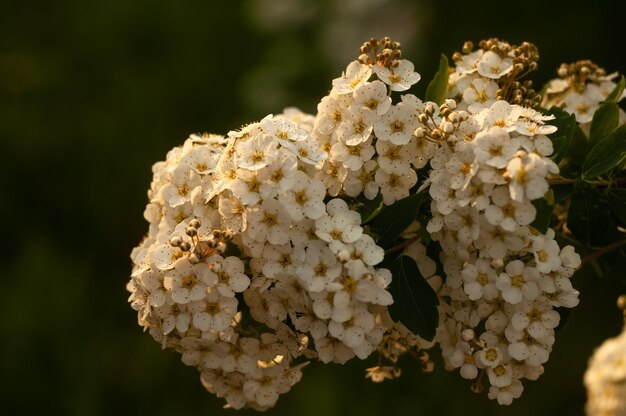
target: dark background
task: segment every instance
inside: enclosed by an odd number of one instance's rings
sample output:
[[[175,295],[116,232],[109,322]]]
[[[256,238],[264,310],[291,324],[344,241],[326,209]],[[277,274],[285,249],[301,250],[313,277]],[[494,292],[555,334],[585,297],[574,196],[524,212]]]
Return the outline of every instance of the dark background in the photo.
[[[618,1],[494,1],[470,2],[366,0],[321,1],[293,0],[201,1],[129,0],[68,0],[46,1],[0,0],[0,223],[2,231],[0,306],[0,410],[1,414],[86,415],[158,415],[221,414],[222,401],[205,392],[194,369],[183,366],[176,354],[164,350],[137,326],[135,314],[128,305],[125,287],[130,271],[129,252],[148,229],[142,215],[153,164],[194,131],[223,133],[293,104],[310,113],[348,62],[356,57],[358,46],[370,37],[389,35],[404,43],[404,56],[412,60],[423,79],[413,91],[421,96],[437,65],[440,52],[450,55],[466,41],[495,36],[517,43],[528,39],[541,51],[540,70],[533,76],[539,85],[553,76],[559,64],[589,57],[609,70],[626,70],[622,16],[616,13]],[[402,379],[377,385],[365,380],[363,370],[373,363],[354,361],[345,366],[314,364],[305,369],[303,379],[269,415],[422,414],[580,415],[585,398],[581,376],[593,348],[620,331],[622,321],[614,301],[622,289],[616,276],[599,277],[588,270],[576,276],[574,284],[581,292],[581,302],[560,334],[543,378],[526,384],[523,397],[504,409],[482,396],[473,395],[458,374],[444,372],[440,362],[433,374],[422,374],[413,362],[407,361]]]

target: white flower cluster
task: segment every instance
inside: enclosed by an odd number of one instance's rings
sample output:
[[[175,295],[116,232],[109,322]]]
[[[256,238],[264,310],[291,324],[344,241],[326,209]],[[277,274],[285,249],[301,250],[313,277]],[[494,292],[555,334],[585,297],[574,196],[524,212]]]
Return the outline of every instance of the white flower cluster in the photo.
[[[376,350],[392,364],[370,368],[367,375],[375,381],[399,376],[398,357],[408,352],[420,359],[426,371],[433,366],[424,350],[433,346],[391,319],[388,308],[394,301],[389,291],[391,271],[378,267],[387,253],[377,244],[358,212],[351,208],[368,199],[389,205],[429,186],[432,216],[426,229],[441,247],[445,283],[437,274],[437,263],[428,257],[414,222],[401,236],[404,241],[387,252],[410,256],[440,296],[440,323],[435,340],[441,345],[447,369],[459,368],[463,378],[476,379],[485,372],[491,385],[488,396],[506,405],[522,393],[521,379],[537,379],[551,351],[559,316],[554,307],[575,307],[579,298],[569,279],[581,262],[571,246],[560,248],[551,229],[543,234],[532,227],[537,211],[532,201],[543,198],[549,189],[548,178],[560,170],[549,158],[553,151],[549,118],[528,107],[539,98],[528,84],[518,82],[518,76],[536,64],[537,52],[530,43],[514,48],[491,39],[474,52],[455,55],[456,69],[450,76],[449,98],[440,106],[405,93],[420,78],[410,61],[400,59],[399,44],[385,38],[365,42],[358,60],[351,62],[319,104],[315,117],[291,108],[231,132],[227,136],[193,135],[153,167],[154,175],[144,216],[150,225],[148,235],[131,254],[134,266],[128,287],[131,305],[138,313],[139,324],[164,346],[179,351],[185,364],[198,368],[203,385],[234,408],[268,409],[299,380],[307,359],[343,363],[355,356],[363,360]],[[419,185],[417,171],[430,169],[428,182]]]
[[[588,398],[585,409],[588,416],[612,415],[617,416],[626,416],[626,326],[617,337],[606,340],[594,353],[590,360],[584,376],[584,381]],[[623,304],[624,296],[619,299]]]
[[[480,380],[479,374],[486,372],[490,384],[489,397],[503,404],[510,404],[523,390],[521,379],[536,379],[542,372],[554,342],[554,331],[560,321],[555,307],[574,307],[578,302],[578,294],[569,279],[582,261],[571,246],[560,248],[551,229],[543,235],[531,226],[537,214],[532,201],[543,197],[549,189],[547,178],[560,170],[548,157],[553,152],[552,143],[546,135],[556,131],[555,127],[544,124],[549,118],[531,109],[496,99],[499,79],[512,69],[511,58],[480,49],[464,55],[458,62],[452,80],[451,96],[461,97],[457,107],[466,111],[458,130],[439,148],[431,161],[430,188],[432,216],[427,229],[441,245],[443,266],[447,277],[439,293],[446,301],[441,308],[441,324],[436,339],[441,345],[446,367],[459,370],[463,378]],[[432,119],[438,121],[436,108]]]
[[[616,86],[614,79],[619,75],[616,73],[606,74],[605,70],[599,67],[590,61],[586,60],[568,64],[562,64],[558,70],[559,78],[549,81],[542,104],[545,109],[555,106],[562,108],[569,113],[574,114],[578,123],[587,131],[595,112]],[[620,124],[626,123],[626,113],[620,109]],[[626,91],[624,91],[617,101],[626,97]]]
[[[385,307],[394,301],[386,289],[392,280],[390,270],[374,267],[384,259],[384,251],[362,227],[360,213],[350,209],[344,198],[362,196],[374,200],[380,191],[385,205],[407,196],[418,180],[413,167],[424,167],[437,146],[413,137],[418,123],[416,110],[422,103],[415,96],[405,95],[400,103],[392,104],[389,91],[404,91],[420,79],[409,61],[401,60],[393,67],[352,62],[341,77],[333,81],[333,90],[319,104],[316,118],[291,109],[229,133],[227,138],[215,135],[191,136],[183,145],[170,151],[165,161],[155,164],[145,219],[151,224],[147,238],[132,253],[134,268],[129,286],[131,306],[138,311],[139,323],[161,343],[180,352],[184,363],[198,368],[205,388],[226,400],[231,407],[265,409],[274,405],[279,395],[289,390],[301,377],[302,358],[342,363],[354,357],[366,358],[380,346],[384,334],[394,326]],[[368,81],[375,72],[379,80]]]

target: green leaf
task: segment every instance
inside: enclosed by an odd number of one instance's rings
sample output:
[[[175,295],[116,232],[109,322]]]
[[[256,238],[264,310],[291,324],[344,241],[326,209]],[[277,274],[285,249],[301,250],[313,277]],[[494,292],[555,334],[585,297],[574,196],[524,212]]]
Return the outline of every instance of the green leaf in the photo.
[[[626,189],[612,188],[608,193],[610,207],[614,215],[622,222],[622,226],[626,226]]]
[[[608,136],[597,143],[595,145],[588,154],[584,162],[582,170],[582,175],[583,179],[593,179],[609,171],[619,165],[626,156],[626,125],[623,125],[616,129]]]
[[[590,130],[589,140],[593,147],[593,145],[606,137],[618,126],[619,118],[619,108],[617,104],[613,102],[606,102],[598,108],[594,114]]]
[[[414,194],[395,202],[393,205],[383,207],[379,214],[370,222],[370,226],[373,233],[379,237],[376,241],[378,245],[385,249],[390,247],[396,241],[399,236],[417,217],[420,208],[424,200],[424,194]]]
[[[535,206],[537,212],[535,219],[532,223],[531,226],[544,235],[546,233],[551,224],[552,217],[553,211],[553,204],[550,204],[549,201],[544,198],[540,198],[532,201],[533,206]],[[550,197],[554,200],[554,195]]]
[[[361,216],[362,221],[362,225],[369,222],[379,214],[384,206],[382,200],[382,195],[379,193],[373,200],[369,200],[362,195],[355,200],[350,200],[346,201],[350,204],[350,208],[357,211]]]
[[[394,303],[389,307],[391,318],[404,324],[412,332],[429,341],[434,338],[439,322],[438,306],[439,302],[437,295],[420,273],[416,263],[413,259],[407,256],[400,256],[393,262],[392,271],[393,278],[389,290],[394,299]]]
[[[567,154],[573,139],[575,131],[576,123],[575,115],[567,112],[557,107],[552,107],[547,113],[555,116],[555,119],[547,122],[554,126],[556,126],[558,130],[549,136],[553,143],[554,150],[553,153],[552,158],[555,163],[559,163]]]
[[[611,208],[605,195],[595,188],[590,186],[584,186],[575,192],[572,196],[567,218],[567,226],[577,240],[594,247],[604,246],[614,240],[616,236],[616,224],[612,221]]]
[[[616,103],[619,101],[626,86],[626,80],[623,74],[620,79],[620,80],[616,86],[606,99],[605,102],[612,102]]]
[[[448,59],[443,53],[440,59],[439,68],[433,79],[432,79],[427,88],[425,96],[425,101],[432,101],[438,104],[444,103],[443,102],[447,91],[449,74],[448,69]]]

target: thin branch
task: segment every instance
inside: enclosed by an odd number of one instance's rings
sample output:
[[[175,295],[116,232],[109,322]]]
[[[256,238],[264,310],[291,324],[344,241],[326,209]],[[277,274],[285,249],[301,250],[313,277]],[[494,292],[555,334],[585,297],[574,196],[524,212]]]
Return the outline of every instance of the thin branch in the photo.
[[[593,261],[599,257],[623,246],[626,245],[626,239],[616,241],[609,245],[599,249],[595,251],[582,259],[582,265],[587,264]]]
[[[386,250],[385,251],[385,255],[397,252],[402,250],[421,238],[419,236],[408,239],[396,246],[390,248]]]

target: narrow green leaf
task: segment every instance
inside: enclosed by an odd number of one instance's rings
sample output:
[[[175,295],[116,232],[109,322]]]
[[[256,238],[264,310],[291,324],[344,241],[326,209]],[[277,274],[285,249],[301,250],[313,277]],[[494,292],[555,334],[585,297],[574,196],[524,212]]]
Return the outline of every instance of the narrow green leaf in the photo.
[[[613,213],[621,222],[622,226],[626,226],[626,189],[612,188],[610,191],[608,196],[609,198],[610,207]]]
[[[532,223],[531,226],[544,235],[546,233],[551,224],[552,217],[553,211],[553,204],[550,204],[545,198],[541,198],[532,201],[532,203],[535,207],[537,212],[535,219]],[[554,196],[551,198],[554,199]]]
[[[616,86],[606,99],[605,102],[611,102],[618,103],[626,86],[626,80],[623,74],[620,79],[620,80]]]
[[[434,338],[439,322],[438,306],[439,302],[437,295],[420,273],[416,263],[413,259],[407,256],[400,256],[393,262],[392,271],[393,278],[389,289],[394,299],[394,303],[389,308],[392,319],[403,324],[412,332],[429,341]]]
[[[606,102],[598,108],[594,114],[590,130],[589,140],[592,146],[609,135],[618,125],[619,119],[619,108],[617,104],[613,102]]]
[[[433,79],[432,79],[427,88],[425,96],[425,101],[432,101],[438,104],[443,103],[447,91],[449,75],[448,68],[448,59],[443,53],[440,59],[439,68]]]
[[[557,107],[553,107],[545,112],[555,116],[555,119],[547,122],[554,126],[556,126],[558,130],[549,136],[553,143],[554,150],[552,156],[552,158],[555,163],[559,163],[567,154],[572,142],[576,125],[575,115],[567,112]]]
[[[362,221],[362,225],[369,222],[379,214],[384,206],[382,200],[382,195],[378,194],[373,200],[370,200],[361,195],[356,200],[350,201],[351,200],[346,201],[350,204],[351,209],[356,210],[361,216]]]
[[[584,162],[582,170],[582,175],[583,179],[593,179],[609,171],[619,165],[626,156],[626,125],[623,125],[613,131],[610,135],[596,143],[587,156]]]

